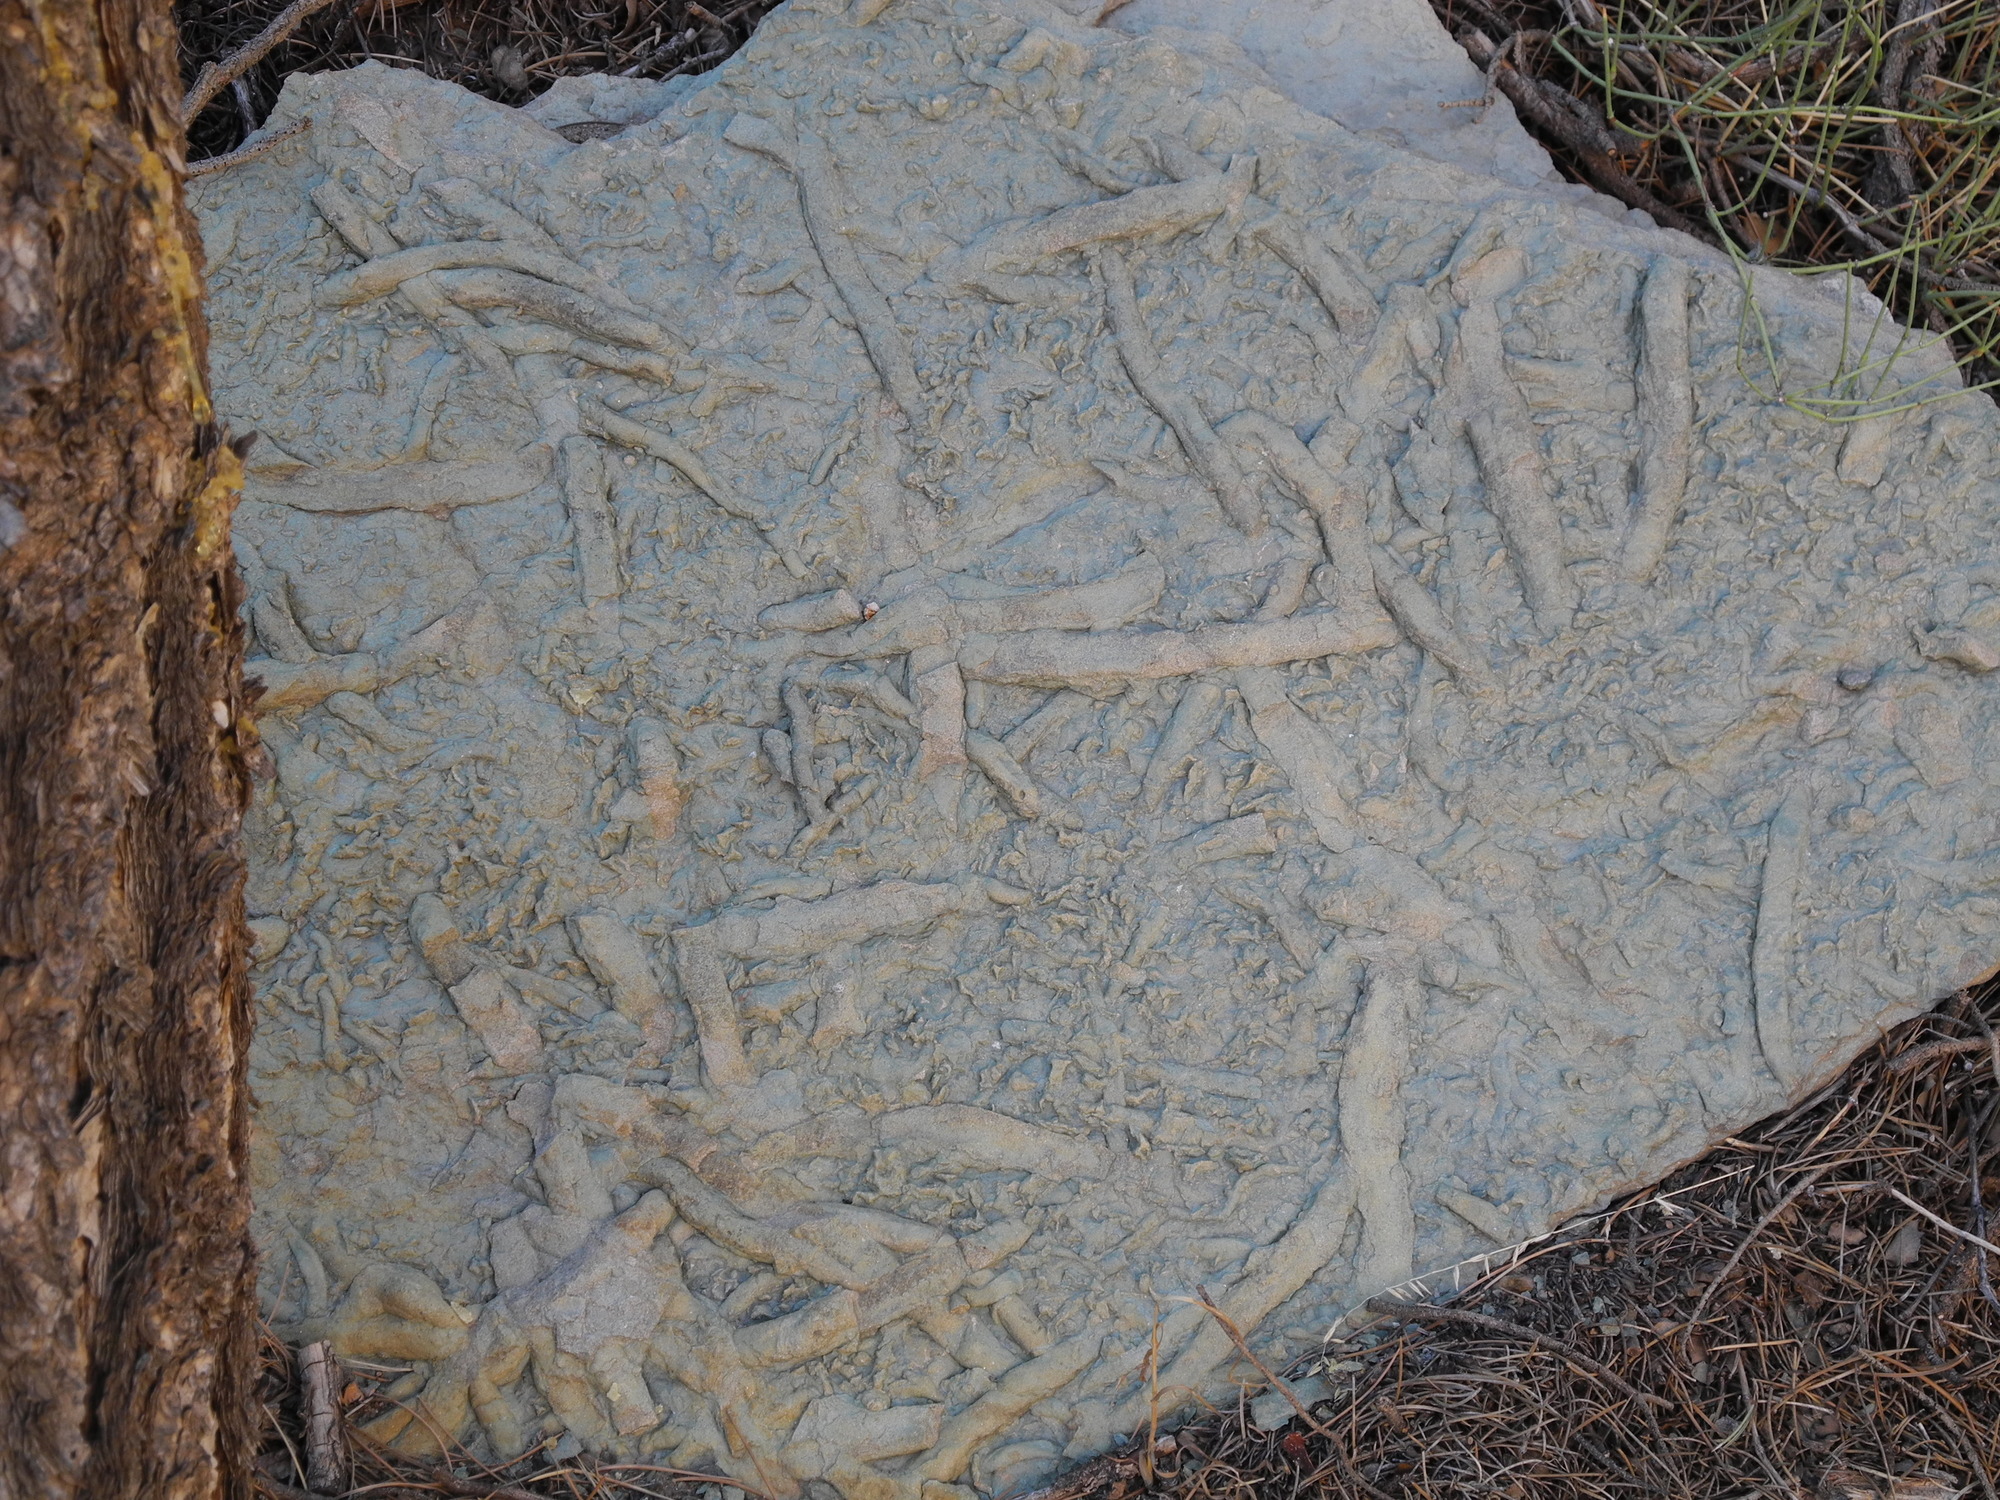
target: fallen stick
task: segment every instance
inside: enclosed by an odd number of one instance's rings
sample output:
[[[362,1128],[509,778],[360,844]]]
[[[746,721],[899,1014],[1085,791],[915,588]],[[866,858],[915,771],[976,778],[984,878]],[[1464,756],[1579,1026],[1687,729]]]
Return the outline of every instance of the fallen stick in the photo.
[[[310,127],[312,123],[310,117],[303,117],[280,131],[249,140],[233,152],[203,159],[190,164],[184,175],[190,180],[232,168],[264,155],[286,140],[292,139]]]
[[[204,65],[180,106],[180,124],[184,130],[216,97],[290,36],[305,19],[333,4],[335,0],[295,0],[252,39],[220,62],[210,62]]]
[[[1989,1052],[1993,1046],[1986,1038],[1961,1038],[1941,1040],[1920,1045],[1889,1060],[1887,1066],[1890,1072],[1900,1075],[1913,1071],[1941,1058],[1975,1052]]]
[[[520,1487],[502,1483],[458,1477],[447,1469],[440,1469],[434,1473],[429,1482],[445,1494],[475,1500],[546,1500],[546,1496],[541,1496]]]
[[[1246,1338],[1231,1318],[1204,1292],[1196,1304],[1221,1325],[1242,1356],[1264,1379],[1269,1388],[1279,1391],[1306,1425],[1329,1442],[1329,1455],[1345,1477],[1372,1500],[1390,1500],[1389,1496],[1366,1480],[1353,1466],[1345,1452],[1347,1439],[1331,1431],[1313,1417],[1309,1408],[1301,1401],[1290,1383],[1278,1377],[1250,1348]]]
[[[323,1340],[305,1345],[296,1352],[302,1390],[301,1403],[305,1424],[306,1470],[309,1489],[319,1495],[340,1495],[348,1489],[349,1461],[338,1395],[341,1383],[341,1369],[329,1342]]]
[[[1938,1227],[1980,1249],[1995,1254],[2000,1254],[2000,1245],[1955,1225],[1897,1189],[1885,1186],[1885,1190],[1893,1197],[1931,1222]]]
[[[1529,121],[1554,136],[1575,154],[1582,171],[1602,191],[1651,215],[1660,226],[1676,229],[1708,242],[1714,233],[1661,200],[1624,171],[1603,144],[1610,131],[1600,116],[1588,123],[1578,112],[1589,108],[1563,90],[1518,71],[1504,55],[1506,43],[1497,46],[1481,32],[1467,28],[1458,37],[1475,64],[1486,70],[1491,83],[1507,96]]]

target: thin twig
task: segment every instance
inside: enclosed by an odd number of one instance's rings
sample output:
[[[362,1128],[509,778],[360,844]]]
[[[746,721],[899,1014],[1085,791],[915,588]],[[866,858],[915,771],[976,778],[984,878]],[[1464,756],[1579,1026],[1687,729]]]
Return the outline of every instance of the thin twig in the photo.
[[[182,103],[180,111],[182,128],[186,129],[217,95],[241,77],[290,36],[304,20],[333,4],[335,0],[295,0],[250,41],[221,61],[205,63]]]
[[[1196,1301],[1224,1330],[1242,1355],[1258,1372],[1271,1388],[1280,1390],[1304,1422],[1330,1444],[1329,1453],[1346,1478],[1374,1500],[1390,1500],[1389,1496],[1366,1479],[1347,1461],[1342,1440],[1313,1417],[1286,1383],[1279,1379],[1252,1351],[1238,1326],[1204,1293]]]
[[[302,117],[292,124],[275,133],[256,140],[249,141],[233,152],[200,160],[189,164],[185,176],[191,179],[230,169],[266,154],[280,144],[297,136],[312,125],[309,117]]]
[[[1929,1220],[1938,1227],[1976,1247],[1995,1254],[2000,1254],[2000,1246],[1989,1240],[1958,1227],[1907,1195],[1892,1187],[1886,1187],[1888,1194]]]
[[[1991,1050],[1991,1044],[1983,1037],[1938,1040],[1912,1048],[1888,1061],[1887,1068],[1890,1073],[1900,1075],[1911,1073],[1941,1058]],[[1996,1080],[2000,1080],[2000,1062],[1996,1062]]]
[[[1757,1402],[1749,1380],[1747,1363],[1739,1351],[1735,1362],[1737,1378],[1745,1404],[1744,1422],[1750,1437],[1753,1451],[1760,1465],[1778,1486],[1781,1494],[1791,1493],[1792,1488],[1785,1477],[1773,1463],[1765,1447],[1757,1420]]]
[[[1607,1383],[1643,1407],[1673,1408],[1676,1403],[1666,1398],[1639,1390],[1606,1366],[1551,1335],[1520,1324],[1463,1309],[1423,1304],[1404,1304],[1384,1297],[1369,1300],[1367,1310],[1389,1317],[1412,1321],[1449,1323],[1477,1329],[1538,1346]]]
[[[1865,1357],[1898,1373],[1902,1377],[1900,1384],[1931,1410],[1932,1414],[1945,1425],[1958,1449],[1976,1475],[1986,1500],[2000,1500],[1988,1470],[1971,1438],[1946,1410],[1946,1402],[1922,1388],[1932,1382],[1930,1376],[1869,1351],[1860,1351]]]
[[[1720,1271],[1708,1282],[1687,1321],[1684,1337],[1691,1338],[1716,1291],[1735,1270],[1750,1247],[1773,1222],[1835,1164],[1828,1163],[1806,1174],[1752,1228],[1734,1250]]]
[[[1515,106],[1574,153],[1582,170],[1600,190],[1652,216],[1661,225],[1699,236],[1702,228],[1635,180],[1614,160],[1602,141],[1609,136],[1609,125],[1599,116],[1586,124],[1579,112],[1590,108],[1570,94],[1523,73],[1502,55],[1499,48],[1479,31],[1468,31],[1459,38],[1475,62],[1483,67],[1496,63],[1490,75],[1493,85],[1505,93]]]
[[[446,1495],[471,1497],[475,1500],[547,1500],[547,1498],[511,1484],[459,1478],[446,1468],[440,1468],[431,1477],[430,1482]]]

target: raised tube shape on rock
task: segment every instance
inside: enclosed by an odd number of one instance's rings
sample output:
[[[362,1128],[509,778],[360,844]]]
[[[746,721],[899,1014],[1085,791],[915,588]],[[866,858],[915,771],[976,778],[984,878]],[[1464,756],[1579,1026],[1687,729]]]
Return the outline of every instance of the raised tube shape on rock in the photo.
[[[1404,1283],[1413,1276],[1416,1230],[1409,1173],[1402,1160],[1406,1126],[1401,1094],[1409,1072],[1414,1019],[1422,1001],[1413,952],[1388,954],[1369,963],[1362,1001],[1351,1026],[1339,1083],[1340,1141],[1363,1221],[1363,1234],[1354,1277],[1368,1295]]]
[[[579,413],[585,429],[623,446],[644,452],[671,465],[727,513],[751,522],[762,533],[768,533],[773,525],[764,512],[717,481],[693,452],[668,434],[627,419],[587,396],[578,398]]]
[[[1640,299],[1641,354],[1636,385],[1641,433],[1638,500],[1622,550],[1621,569],[1628,579],[1640,583],[1649,579],[1666,551],[1681,506],[1691,459],[1693,411],[1688,300],[1689,278],[1685,263],[1668,255],[1653,260]]]
[[[1119,630],[1090,634],[1035,630],[1011,635],[966,637],[958,656],[968,678],[1015,685],[1113,688],[1124,682],[1196,675],[1247,666],[1275,666],[1332,655],[1354,655],[1395,644],[1398,632],[1387,618],[1357,622],[1343,613],[1328,612],[1269,622],[1209,625],[1186,631]]]
[[[615,912],[588,910],[570,918],[578,950],[595,977],[610,991],[614,1009],[641,1029],[654,1056],[664,1056],[676,1041],[671,1013],[645,944]]]
[[[818,632],[853,624],[863,619],[863,607],[849,590],[840,588],[832,591],[808,596],[766,607],[758,615],[758,623],[766,629]]]
[[[907,337],[902,332],[885,297],[875,285],[839,221],[839,205],[848,201],[840,184],[830,148],[815,132],[801,124],[797,124],[792,165],[808,230],[828,276],[851,316],[884,388],[914,428],[927,420],[928,409],[917,377]]]
[[[379,256],[349,270],[330,276],[316,287],[313,300],[325,307],[350,307],[387,294],[414,277],[438,271],[479,268],[513,271],[538,278],[609,304],[634,317],[644,318],[643,312],[581,265],[549,250],[509,242],[476,240],[424,245]]]
[[[425,192],[459,221],[475,226],[491,240],[511,241],[566,258],[558,241],[534,220],[489,194],[467,178],[449,177],[435,180],[426,185]]]
[[[953,603],[961,627],[968,632],[1002,633],[1035,629],[1098,630],[1125,623],[1154,606],[1166,588],[1165,568],[1156,556],[1146,552],[1115,574],[1085,584],[1061,586],[1001,597],[956,598]]]
[[[1298,1291],[1340,1251],[1354,1207],[1354,1173],[1344,1170],[1320,1185],[1310,1202],[1276,1243],[1252,1253],[1242,1277],[1224,1294],[1219,1307],[1247,1340],[1268,1314]],[[1189,1309],[1189,1320],[1204,1319],[1180,1352],[1160,1373],[1154,1389],[1141,1388],[1123,1404],[1115,1420],[1123,1430],[1136,1430],[1156,1407],[1163,1417],[1201,1398],[1211,1373],[1234,1352],[1234,1341],[1226,1330],[1199,1309]]]
[[[683,994],[695,1018],[703,1067],[712,1086],[729,1087],[751,1083],[755,1079],[742,1044],[740,1022],[719,951],[703,928],[684,930],[674,938],[675,965]]]
[[[1478,651],[1449,623],[1435,597],[1386,551],[1376,546],[1371,551],[1376,590],[1383,604],[1412,641],[1452,671],[1463,687],[1478,690],[1490,685],[1491,673]]]
[[[1810,841],[1811,787],[1802,777],[1788,791],[1769,823],[1752,951],[1752,972],[1757,1043],[1768,1068],[1786,1090],[1796,1089],[1801,1077],[1790,1004],[1790,971],[1797,940],[1797,909]]]
[[[856,1292],[844,1288],[822,1295],[796,1311],[733,1330],[732,1344],[745,1365],[751,1368],[776,1369],[792,1366],[831,1352],[854,1339],[862,1331],[858,1314],[860,1299]]]
[[[1262,199],[1248,198],[1244,208],[1254,223],[1251,233],[1304,277],[1341,333],[1351,338],[1366,334],[1376,322],[1378,303],[1358,274],[1319,237],[1288,212]],[[1197,153],[1168,138],[1156,138],[1151,142],[1164,170],[1182,181],[1222,181],[1226,175]]]
[[[1282,481],[1312,512],[1321,530],[1322,540],[1336,583],[1335,607],[1347,611],[1372,612],[1375,596],[1367,533],[1366,496],[1344,475],[1336,475],[1311,454],[1289,426],[1265,413],[1247,409],[1228,418],[1217,431],[1231,442],[1266,459]]]
[[[1108,316],[1121,359],[1136,390],[1174,432],[1189,461],[1207,481],[1227,519],[1247,536],[1260,536],[1268,519],[1252,484],[1192,398],[1161,364],[1138,307],[1131,273],[1120,251],[1107,244],[1096,253],[1105,291]]]
[[[665,332],[651,320],[607,305],[595,298],[516,271],[483,267],[431,273],[431,277],[455,305],[470,309],[506,308],[581,335],[642,349],[659,349],[667,344]]]
[[[531,492],[551,475],[554,455],[549,445],[536,442],[507,459],[408,463],[364,471],[312,470],[280,480],[250,476],[244,484],[246,499],[314,513],[357,514],[387,510],[430,512],[497,503]]]
[[[439,328],[446,339],[459,347],[480,366],[506,384],[514,380],[513,368],[505,353],[472,314],[453,305],[430,273],[410,278],[399,289],[413,310]],[[384,226],[375,221],[356,197],[331,178],[311,190],[310,198],[325,220],[363,257],[380,258],[400,252],[403,248]]]
[[[967,756],[1024,819],[1039,818],[1043,810],[1039,788],[1002,742],[979,731],[967,730],[963,744]]]
[[[955,597],[953,589],[966,590],[967,581],[949,579],[917,589],[882,608],[876,616],[838,633],[827,631],[801,644],[824,656],[855,658],[883,657],[941,645],[962,634],[1102,631],[1120,625],[1151,608],[1165,589],[1165,571],[1157,559],[1146,553],[1115,575],[1088,583],[993,596]]]
[[[726,911],[704,925],[683,930],[688,935],[702,934],[717,952],[745,959],[808,956],[839,943],[856,941],[960,912],[982,910],[992,903],[1019,905],[1027,899],[1027,894],[995,880],[975,876],[947,882],[923,883],[888,879],[813,901],[781,899],[771,911]]]
[[[1562,530],[1527,404],[1506,368],[1498,312],[1492,298],[1475,294],[1461,312],[1453,355],[1454,399],[1459,403],[1486,490],[1486,505],[1495,517],[1528,604],[1542,630],[1554,632],[1569,626],[1577,606],[1577,589],[1564,564]]]
[[[1232,184],[1220,172],[1211,178],[1138,188],[1109,199],[1066,207],[1044,216],[1006,221],[989,229],[962,250],[937,257],[926,270],[929,281],[946,286],[973,284],[983,275],[1027,272],[1053,256],[1122,239],[1178,232],[1196,227],[1221,214],[1229,205]]]
[[[975,1106],[950,1104],[912,1107],[885,1112],[874,1121],[874,1135],[884,1146],[909,1145],[930,1154],[952,1153],[987,1171],[1014,1167],[1057,1180],[1072,1178],[1101,1179],[1112,1169],[1109,1153],[1085,1137],[1068,1135]]]
[[[949,1482],[961,1476],[978,1444],[1004,1430],[1037,1402],[1055,1393],[1095,1361],[1103,1345],[1101,1335],[1085,1334],[1058,1344],[1039,1357],[1024,1362],[1002,1376],[996,1386],[962,1412],[947,1421],[940,1442],[913,1466],[924,1479]]]
[[[1318,838],[1332,852],[1343,853],[1363,839],[1337,780],[1340,755],[1326,729],[1306,717],[1289,699],[1282,676],[1267,667],[1252,667],[1237,672],[1236,682],[1257,738],[1287,778]]]
[[[259,704],[268,709],[311,706],[341,692],[364,694],[391,685],[416,672],[434,669],[452,659],[489,605],[483,596],[475,594],[401,643],[377,652],[322,656],[303,663],[286,663],[259,658],[245,665],[264,680],[266,691]]]
[[[1157,811],[1173,781],[1180,776],[1214,732],[1224,700],[1224,690],[1218,683],[1198,681],[1187,684],[1142,778],[1141,803],[1149,811]]]
[[[673,945],[682,992],[695,1016],[703,1064],[713,1085],[729,1088],[755,1079],[744,1049],[737,1006],[729,990],[723,960],[814,956],[841,944],[932,921],[952,913],[985,909],[989,904],[1020,905],[1029,899],[1027,893],[990,878],[972,876],[949,882],[925,883],[890,880],[809,902],[783,899],[770,911],[727,910],[703,924],[676,932]]]
[[[920,781],[966,764],[965,682],[956,662],[947,658],[932,666],[924,663],[925,651],[911,656],[911,672],[918,711],[917,724],[921,739],[919,755],[912,774]],[[943,648],[930,648],[931,653],[940,653]]]
[[[609,498],[609,481],[601,451],[595,441],[579,433],[563,438],[559,450],[560,485],[570,518],[581,595],[586,606],[616,599],[624,591],[620,571],[620,546]]]
[[[1284,213],[1277,213],[1263,220],[1254,232],[1257,238],[1304,277],[1342,334],[1352,339],[1366,334],[1375,324],[1379,311],[1376,301],[1358,275],[1318,237]]]

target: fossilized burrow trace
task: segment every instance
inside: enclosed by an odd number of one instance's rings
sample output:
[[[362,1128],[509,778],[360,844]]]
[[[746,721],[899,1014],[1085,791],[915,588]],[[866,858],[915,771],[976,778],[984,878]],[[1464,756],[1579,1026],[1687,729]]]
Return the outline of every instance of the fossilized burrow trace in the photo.
[[[1754,397],[1736,369],[1741,287],[1684,241],[1516,195],[1302,116],[1227,57],[1087,28],[1051,9],[865,0],[852,14],[783,11],[718,75],[658,87],[656,120],[575,147],[515,113],[386,69],[293,83],[280,112],[311,129],[197,191],[214,274],[220,409],[264,430],[239,526],[277,781],[255,820],[260,1204],[273,1320],[357,1359],[408,1364],[375,1435],[412,1449],[466,1436],[507,1457],[542,1441],[714,1467],[775,1498],[825,1483],[850,1500],[1016,1486],[1228,1386],[1234,1343],[1185,1293],[1207,1285],[1232,1323],[1280,1356],[1385,1285],[1545,1226],[1807,1087],[1882,1025],[1988,966],[2000,819],[1990,759],[2000,563],[1971,516],[1996,493],[1991,411],[1955,402],[1835,433]],[[1840,310],[1771,283],[1766,313],[1799,371],[1836,367]]]

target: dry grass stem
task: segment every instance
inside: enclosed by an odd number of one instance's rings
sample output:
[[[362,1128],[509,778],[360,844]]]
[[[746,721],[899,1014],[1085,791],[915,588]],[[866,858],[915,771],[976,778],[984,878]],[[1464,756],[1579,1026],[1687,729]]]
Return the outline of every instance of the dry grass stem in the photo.
[[[1434,9],[1567,171],[1667,224],[1707,238],[1747,264],[1851,269],[1900,320],[1946,339],[1973,383],[2000,382],[2000,7],[1987,0],[1444,0],[1431,0]],[[1856,417],[1909,397],[1897,369],[1908,344],[1867,308],[1856,308],[1851,366],[1823,390],[1786,393],[1796,403],[1832,418]]]

